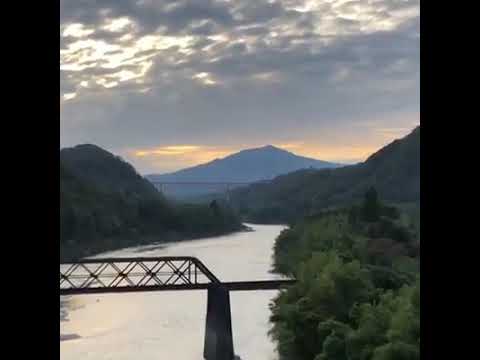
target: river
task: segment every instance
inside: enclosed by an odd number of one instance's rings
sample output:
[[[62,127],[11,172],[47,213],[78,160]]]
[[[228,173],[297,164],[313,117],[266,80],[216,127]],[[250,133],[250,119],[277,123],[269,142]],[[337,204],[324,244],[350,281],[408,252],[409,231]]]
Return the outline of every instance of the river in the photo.
[[[206,291],[197,291],[137,293],[74,296],[61,298],[62,306],[60,326],[61,339],[60,350],[62,360],[154,360],[202,360],[206,310]],[[276,236],[286,227],[275,225],[248,225],[255,231],[234,233],[229,235],[183,242],[124,249],[103,254],[98,257],[113,256],[117,257],[140,256],[193,256],[199,258],[221,281],[239,281],[277,279],[281,277],[270,273],[272,262],[272,249]],[[232,327],[235,352],[243,360],[277,360],[275,346],[267,334],[269,327],[269,303],[278,291],[263,291],[231,292]]]

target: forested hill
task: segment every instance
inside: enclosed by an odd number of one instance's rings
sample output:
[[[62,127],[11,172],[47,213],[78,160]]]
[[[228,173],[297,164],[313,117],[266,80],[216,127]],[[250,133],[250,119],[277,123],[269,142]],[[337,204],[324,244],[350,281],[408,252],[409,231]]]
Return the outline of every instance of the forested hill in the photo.
[[[237,217],[226,207],[216,203],[208,205],[180,205],[169,203],[153,185],[137,173],[132,166],[118,157],[94,145],[81,145],[60,151],[60,216],[61,254],[62,258],[81,257],[102,251],[151,242],[157,242],[221,234],[241,229],[242,225]]]
[[[271,319],[273,323],[271,334],[278,344],[280,359],[313,360],[395,360],[420,360],[420,246],[418,230],[405,214],[380,202],[374,189],[370,189],[365,196],[365,201],[359,206],[327,211],[304,219],[291,228],[284,230],[275,243],[275,269],[282,273],[295,276],[297,283],[279,294],[273,302]]]
[[[391,143],[372,155],[364,163],[333,169],[311,170],[302,170],[278,177],[269,183],[257,184],[234,190],[231,196],[233,204],[249,221],[258,222],[289,222],[300,218],[305,215],[314,213],[324,208],[342,206],[360,201],[364,193],[370,186],[374,186],[385,201],[392,203],[419,203],[420,199],[420,127],[416,127],[408,136]]]
[[[72,148],[65,148],[60,151],[60,158],[62,165],[78,178],[84,181],[94,184],[97,189],[104,191],[110,191],[129,193],[134,193],[138,196],[156,197],[161,198],[161,195],[150,182],[137,173],[133,166],[107,151],[95,145],[87,144],[82,145],[78,145]]]

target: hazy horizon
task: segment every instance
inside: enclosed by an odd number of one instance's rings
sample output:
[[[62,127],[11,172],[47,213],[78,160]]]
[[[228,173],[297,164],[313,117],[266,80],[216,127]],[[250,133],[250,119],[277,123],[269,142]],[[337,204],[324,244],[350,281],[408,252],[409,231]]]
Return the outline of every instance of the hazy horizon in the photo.
[[[266,145],[255,146],[248,148],[242,148],[228,152],[218,157],[213,157],[204,161],[199,162],[184,166],[177,165],[170,170],[150,171],[140,171],[135,164],[137,158],[150,155],[148,154],[137,154],[133,159],[125,159],[131,163],[142,176],[149,175],[161,175],[174,172],[188,168],[208,163],[214,160],[221,160],[242,151],[247,150],[260,149],[269,146],[273,146],[276,148],[287,151],[295,155],[338,164],[339,165],[352,165],[363,162],[372,154],[381,149],[381,147],[376,149],[360,160],[356,159],[349,161],[337,161],[298,153],[288,145],[284,145],[264,144]],[[186,153],[195,151],[194,146],[183,146],[178,149],[167,147],[168,151],[174,152],[179,151]],[[405,133],[405,135],[409,134],[416,126]],[[164,150],[153,149],[152,152],[162,151]],[[72,147],[79,145],[85,145],[83,144],[76,144],[71,146]],[[111,152],[115,155],[120,155],[113,152]],[[385,145],[391,142],[389,140]],[[398,139],[396,138],[391,141]],[[94,145],[99,145],[95,144],[91,144]]]

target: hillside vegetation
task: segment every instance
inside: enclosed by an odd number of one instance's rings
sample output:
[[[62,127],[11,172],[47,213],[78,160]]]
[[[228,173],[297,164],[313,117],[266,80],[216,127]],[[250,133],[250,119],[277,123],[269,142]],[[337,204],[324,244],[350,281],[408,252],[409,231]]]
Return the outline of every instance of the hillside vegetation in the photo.
[[[241,229],[242,225],[236,215],[225,206],[214,202],[209,205],[179,205],[168,202],[153,185],[137,173],[133,167],[121,159],[94,145],[82,145],[60,151],[60,219],[61,255],[62,259],[83,257],[97,252],[146,243],[178,240],[190,238],[217,235]]]
[[[275,246],[275,269],[282,273],[295,276],[298,280],[296,284],[280,294],[273,302],[271,320],[274,324],[270,334],[277,342],[281,360],[408,360],[419,359],[420,331],[420,287],[419,260],[420,246],[418,234],[414,225],[406,220],[398,209],[382,205],[378,200],[376,190],[369,189],[361,206],[328,211],[305,219],[290,229],[286,230],[277,238]]]
[[[298,171],[278,177],[269,183],[255,184],[234,190],[231,196],[233,204],[248,221],[262,223],[290,223],[300,219],[306,215],[311,215],[323,209],[342,206],[348,206],[361,201],[363,195],[369,187],[374,186],[381,195],[385,202],[418,204],[420,197],[420,126],[402,139],[392,142],[368,158],[365,162],[355,165],[332,169],[313,170],[311,169]]]

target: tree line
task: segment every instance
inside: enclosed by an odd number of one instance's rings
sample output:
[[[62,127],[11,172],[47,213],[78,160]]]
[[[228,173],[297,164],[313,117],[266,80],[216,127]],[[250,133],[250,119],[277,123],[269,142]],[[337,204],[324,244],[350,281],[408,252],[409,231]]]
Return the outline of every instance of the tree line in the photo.
[[[272,337],[276,340],[281,359],[298,360],[406,360],[419,359],[420,331],[420,240],[413,221],[399,209],[381,203],[376,190],[372,188],[367,191],[362,204],[317,214],[307,218],[281,233],[275,244],[275,270],[283,274],[296,276],[297,283],[277,296],[271,305]]]

